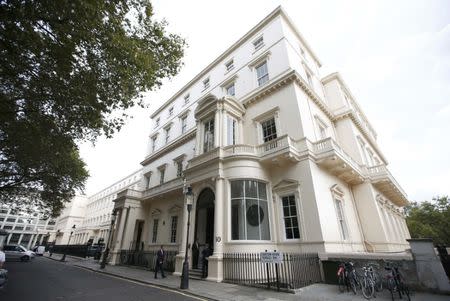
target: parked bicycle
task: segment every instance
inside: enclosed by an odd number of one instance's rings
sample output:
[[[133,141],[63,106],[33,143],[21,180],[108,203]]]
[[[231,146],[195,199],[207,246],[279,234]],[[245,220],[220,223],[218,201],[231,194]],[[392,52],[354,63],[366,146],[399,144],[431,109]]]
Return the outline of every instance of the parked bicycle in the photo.
[[[379,265],[376,263],[370,263],[362,268],[363,272],[362,278],[360,282],[361,282],[361,287],[363,295],[367,300],[375,296],[376,292],[382,291],[383,285],[382,277],[379,271]]]
[[[343,293],[346,287],[347,291],[352,290],[355,295],[357,291],[357,286],[359,286],[359,282],[353,262],[345,262],[347,263],[342,262],[339,266],[337,274],[339,290]]]
[[[388,272],[386,276],[387,280],[387,287],[390,292],[392,300],[394,300],[394,296],[395,292],[398,292],[400,300],[401,298],[402,300],[402,296],[406,296],[406,300],[410,301],[411,300],[409,287],[407,285],[404,281],[403,277],[400,272],[398,266],[395,265],[391,262],[386,262],[386,264],[385,268]]]

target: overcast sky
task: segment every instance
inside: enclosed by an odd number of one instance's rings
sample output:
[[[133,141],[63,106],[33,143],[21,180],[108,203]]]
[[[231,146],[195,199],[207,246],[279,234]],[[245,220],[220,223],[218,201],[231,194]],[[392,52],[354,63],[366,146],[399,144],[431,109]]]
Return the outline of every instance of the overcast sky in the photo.
[[[317,1],[271,1],[267,0],[251,1],[234,0],[218,1],[186,1],[154,0],[153,5],[157,18],[165,18],[169,23],[168,30],[184,37],[189,45],[184,58],[184,66],[179,75],[171,80],[166,80],[162,88],[147,95],[148,109],[135,109],[130,112],[135,116],[113,139],[100,138],[94,147],[87,143],[80,146],[81,154],[87,165],[91,176],[87,183],[86,194],[91,195],[138,169],[145,155],[150,131],[150,114],[225,50],[279,5],[282,5],[322,62],[321,77],[339,70],[378,134],[378,142],[389,163],[389,168],[411,200],[423,201],[437,195],[450,194],[450,1]]]

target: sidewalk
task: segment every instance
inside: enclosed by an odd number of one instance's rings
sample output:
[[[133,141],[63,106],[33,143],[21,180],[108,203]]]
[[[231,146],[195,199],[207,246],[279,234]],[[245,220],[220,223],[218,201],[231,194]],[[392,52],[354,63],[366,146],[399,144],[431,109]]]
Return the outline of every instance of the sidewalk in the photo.
[[[254,300],[264,300],[269,301],[284,300],[288,301],[293,300],[330,301],[332,300],[343,301],[358,301],[365,300],[359,291],[358,296],[351,293],[339,293],[336,286],[323,284],[317,284],[306,287],[300,290],[297,294],[281,293],[274,291],[257,288],[224,283],[220,283],[191,279],[189,281],[189,290],[183,290],[179,289],[180,281],[180,277],[169,275],[165,278],[154,279],[154,273],[147,270],[122,266],[115,266],[107,265],[105,269],[101,270],[98,262],[91,259],[78,258],[67,255],[65,264],[69,264],[96,272],[163,288],[182,292],[186,294],[205,299],[216,300],[220,301],[225,300],[247,301]],[[425,293],[417,293],[412,296],[412,300],[416,301],[440,301],[449,300],[449,296],[429,294]],[[388,290],[384,290],[383,292],[378,294],[376,301],[391,300]],[[54,253],[51,259],[58,260],[63,256]],[[46,253],[45,257],[49,258]]]

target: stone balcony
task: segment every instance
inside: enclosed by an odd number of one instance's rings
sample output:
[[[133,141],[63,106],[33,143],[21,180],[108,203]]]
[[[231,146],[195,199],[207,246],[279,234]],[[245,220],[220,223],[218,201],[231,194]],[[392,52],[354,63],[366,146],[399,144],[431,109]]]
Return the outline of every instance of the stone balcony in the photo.
[[[159,195],[173,192],[177,190],[181,190],[183,187],[183,181],[182,177],[178,177],[174,179],[163,183],[159,185],[152,187],[142,192],[142,198],[143,200],[150,199],[154,197]]]
[[[407,204],[407,198],[406,194],[384,164],[372,167],[368,167],[361,165],[342,149],[337,142],[330,137],[313,143],[306,138],[295,140],[286,135],[260,145],[253,146],[244,144],[232,145],[224,147],[218,147],[208,152],[195,157],[189,161],[188,169],[200,168],[209,164],[220,160],[252,158],[258,160],[263,164],[282,164],[288,162],[295,162],[306,156],[310,156],[321,167],[351,185],[356,185],[368,180],[378,189],[399,206],[403,206]]]
[[[352,185],[364,183],[365,175],[364,169],[349,155],[331,138],[327,138],[314,143],[313,144],[313,150],[317,164],[330,172],[344,181]]]
[[[406,192],[402,189],[400,185],[393,176],[384,164],[375,166],[367,167],[367,174],[373,185],[398,206],[403,206],[407,205],[408,201]]]

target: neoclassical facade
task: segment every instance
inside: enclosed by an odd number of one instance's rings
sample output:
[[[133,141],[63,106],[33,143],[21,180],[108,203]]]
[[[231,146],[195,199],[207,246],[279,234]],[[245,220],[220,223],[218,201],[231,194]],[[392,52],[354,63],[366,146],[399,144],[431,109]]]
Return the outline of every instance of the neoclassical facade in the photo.
[[[208,265],[208,280],[220,282],[223,278],[223,255],[230,252],[257,252],[274,249],[286,252],[402,252],[408,247],[406,240],[409,236],[402,209],[408,202],[406,194],[386,167],[388,163],[377,143],[377,135],[349,88],[337,72],[323,77],[320,73],[321,62],[280,6],[265,18],[223,53],[152,114],[152,124],[147,155],[142,162],[142,178],[138,189],[126,189],[118,193],[114,203],[117,216],[112,244],[112,260],[117,262],[120,250],[127,249],[155,250],[161,245],[178,252],[175,273],[180,275],[187,237],[187,212],[183,187],[192,186],[194,198],[188,244],[197,240],[202,248],[208,243],[214,249]]]

